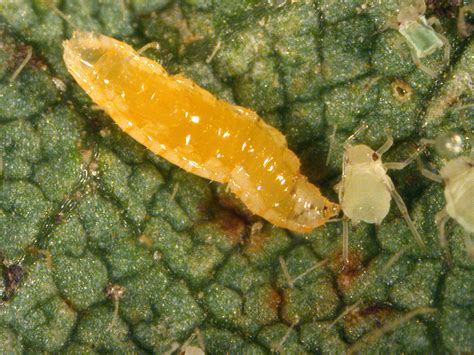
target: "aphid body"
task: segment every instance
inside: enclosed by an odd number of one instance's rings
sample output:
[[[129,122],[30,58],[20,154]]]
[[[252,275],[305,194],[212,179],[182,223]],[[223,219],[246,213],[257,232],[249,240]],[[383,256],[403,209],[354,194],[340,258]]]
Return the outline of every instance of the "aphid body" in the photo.
[[[444,192],[446,200],[446,212],[449,216],[457,221],[468,232],[474,233],[474,160],[466,156],[461,156],[450,161],[440,170],[440,174],[445,184]]]
[[[189,172],[222,183],[228,183],[230,188],[252,211],[278,226],[299,232],[307,232],[324,223],[339,212],[338,206],[322,196],[318,188],[308,182],[300,172],[300,162],[294,153],[288,149],[286,139],[279,131],[265,123],[255,112],[218,99],[182,75],[169,75],[159,63],[140,56],[130,45],[99,34],[76,32],[71,40],[64,42],[64,60],[69,71],[97,105],[101,106],[120,127],[124,131],[152,151]]]
[[[391,27],[396,28],[405,39],[410,47],[412,58],[416,65],[432,77],[436,77],[436,73],[431,69],[425,66],[421,63],[420,59],[425,58],[444,46],[444,61],[449,62],[450,46],[449,41],[442,35],[436,32],[431,25],[440,23],[434,16],[426,20],[425,14],[426,8],[425,0],[408,0],[403,1],[395,22]]]
[[[342,177],[340,182],[335,186],[344,215],[343,222],[343,260],[348,261],[348,218],[354,223],[363,222],[380,225],[389,212],[391,199],[393,198],[415,239],[420,246],[424,244],[409,215],[406,206],[387,173],[387,169],[402,169],[412,162],[415,155],[403,162],[383,163],[381,157],[393,145],[393,138],[387,130],[388,139],[385,144],[376,151],[364,144],[351,145],[351,142],[360,131],[368,127],[364,125],[346,141],[343,159]]]
[[[446,206],[436,214],[435,221],[438,226],[440,245],[444,251],[449,262],[452,260],[448,250],[448,245],[445,233],[445,223],[451,218],[461,225],[467,233],[474,233],[474,150],[471,150],[470,156],[458,156],[448,161],[440,170],[438,175],[425,168],[421,167],[421,171],[424,176],[436,182],[444,184],[444,193],[446,201]],[[433,140],[423,139],[421,143],[434,145],[438,154],[450,157],[457,154],[463,150],[464,143],[462,137],[458,134],[442,134]],[[464,238],[468,255],[474,258],[474,244],[469,236],[465,234]]]

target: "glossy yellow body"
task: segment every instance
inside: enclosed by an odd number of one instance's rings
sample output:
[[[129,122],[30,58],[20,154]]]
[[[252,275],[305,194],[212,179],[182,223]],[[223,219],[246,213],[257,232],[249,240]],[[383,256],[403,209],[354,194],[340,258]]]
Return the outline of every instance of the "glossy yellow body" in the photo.
[[[99,34],[77,32],[70,41],[64,41],[64,60],[69,71],[80,85],[98,105],[102,107],[119,126],[136,140],[152,151],[189,172],[222,183],[228,183],[231,189],[247,206],[254,213],[281,227],[300,232],[307,232],[324,223],[339,211],[339,207],[322,196],[317,188],[308,182],[300,173],[300,163],[294,153],[288,149],[285,137],[276,129],[266,124],[255,112],[218,99],[185,77],[178,75],[170,76],[159,63],[140,56],[127,44]]]

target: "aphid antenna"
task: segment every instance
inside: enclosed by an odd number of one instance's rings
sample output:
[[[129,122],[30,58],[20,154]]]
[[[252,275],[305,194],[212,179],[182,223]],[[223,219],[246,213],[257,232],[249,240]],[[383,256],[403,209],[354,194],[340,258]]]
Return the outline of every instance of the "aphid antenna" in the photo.
[[[327,155],[326,164],[327,167],[328,165],[334,148],[336,135],[337,129],[337,125],[334,125],[333,127],[333,131],[330,137],[329,143],[329,147]]]
[[[380,338],[384,335],[396,329],[401,325],[420,315],[431,314],[438,311],[434,308],[422,307],[414,310],[405,314],[392,322],[387,323],[383,325],[379,328],[376,328],[368,333],[359,340],[354,343],[350,347],[347,352],[348,355],[354,354],[358,352],[366,345]]]
[[[328,259],[325,259],[315,264],[299,275],[297,276],[292,280],[293,284],[295,284],[297,280],[304,278],[307,275],[316,269],[327,264],[328,263]]]
[[[416,151],[405,160],[401,162],[394,162],[384,163],[384,168],[387,170],[401,170],[410,165],[413,161],[417,159],[421,153],[422,153],[427,149],[427,145],[422,145],[416,149]]]
[[[15,80],[28,63],[31,60],[32,56],[32,47],[30,46],[28,46],[26,56],[17,68],[9,79],[10,84],[11,83],[15,81]]]
[[[347,149],[351,146],[352,143],[355,139],[358,136],[365,130],[368,128],[368,124],[364,122],[357,128],[357,130],[346,139],[344,143],[344,148]]]
[[[392,146],[394,141],[390,129],[386,128],[385,131],[386,136],[387,138],[385,142],[376,152],[377,156],[380,157],[388,151]]]
[[[294,284],[292,279],[289,273],[286,262],[282,256],[279,257],[279,262],[284,275],[290,288],[294,288]]]
[[[351,305],[346,307],[344,311],[332,322],[326,327],[327,330],[331,328],[347,315],[358,310],[359,310],[359,305],[361,304],[362,300],[363,299],[359,299],[358,301]]]

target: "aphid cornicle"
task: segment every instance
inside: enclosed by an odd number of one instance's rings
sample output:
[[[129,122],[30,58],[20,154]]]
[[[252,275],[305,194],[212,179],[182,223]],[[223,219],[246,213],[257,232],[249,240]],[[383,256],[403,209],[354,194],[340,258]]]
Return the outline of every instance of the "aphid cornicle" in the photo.
[[[285,137],[276,129],[266,124],[254,111],[220,100],[190,80],[180,75],[169,75],[159,63],[141,56],[129,45],[109,37],[93,33],[75,32],[72,39],[64,42],[64,60],[70,73],[96,104],[103,108],[121,129],[152,151],[189,172],[222,183],[228,183],[230,188],[247,206],[251,211],[278,226],[299,232],[307,232],[324,223],[339,212],[339,206],[327,200],[314,185],[310,184],[300,172],[300,162],[294,153],[288,149]]]

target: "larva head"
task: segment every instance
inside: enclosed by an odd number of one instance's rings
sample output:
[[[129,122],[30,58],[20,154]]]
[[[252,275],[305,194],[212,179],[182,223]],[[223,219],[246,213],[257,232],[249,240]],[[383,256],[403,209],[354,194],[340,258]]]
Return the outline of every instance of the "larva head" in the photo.
[[[320,194],[319,189],[307,181],[306,177],[300,176],[296,184],[296,188],[294,196],[295,205],[293,210],[294,216],[293,218],[300,227],[302,231],[307,232],[326,223],[331,218],[339,214],[340,208],[338,204],[331,202]]]

